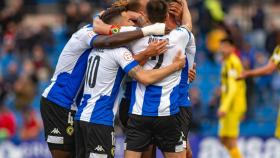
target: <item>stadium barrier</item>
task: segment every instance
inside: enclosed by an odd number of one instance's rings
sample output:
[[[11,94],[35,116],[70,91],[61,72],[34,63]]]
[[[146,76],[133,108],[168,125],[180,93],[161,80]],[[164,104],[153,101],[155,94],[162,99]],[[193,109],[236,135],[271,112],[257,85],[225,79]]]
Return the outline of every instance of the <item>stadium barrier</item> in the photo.
[[[249,138],[240,138],[238,142],[242,152],[246,158],[280,158],[280,141],[274,138],[247,137]],[[39,141],[21,142],[17,144],[10,141],[5,141],[0,144],[0,158],[51,158],[48,148],[45,142]],[[225,150],[221,145],[216,137],[191,136],[190,140],[193,150],[194,158],[228,158],[227,152]],[[124,140],[123,137],[116,137],[117,144],[116,149],[115,158],[123,158],[123,144]],[[163,158],[158,150],[158,158]]]

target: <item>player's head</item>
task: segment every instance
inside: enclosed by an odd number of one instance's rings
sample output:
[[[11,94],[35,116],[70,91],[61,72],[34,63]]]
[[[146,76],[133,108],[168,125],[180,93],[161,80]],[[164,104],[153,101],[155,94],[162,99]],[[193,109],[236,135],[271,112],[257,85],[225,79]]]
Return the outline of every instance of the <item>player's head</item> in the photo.
[[[176,18],[175,20],[176,17],[172,14],[169,13],[168,20],[167,18],[166,25],[169,27],[167,28],[174,29],[177,27]],[[169,5],[173,2],[177,3],[182,5],[181,1],[183,0],[163,0]]]
[[[130,6],[133,11],[140,13],[144,15],[146,14],[146,9],[147,3],[151,0],[128,0]]]
[[[102,14],[101,19],[104,23],[112,25],[125,26],[132,26],[134,25],[133,20],[132,22],[127,14],[127,8],[123,6],[118,6],[120,7],[113,7],[109,8]]]
[[[153,23],[165,23],[168,16],[168,4],[163,0],[150,0],[147,5],[146,8],[147,12],[147,16],[150,22]]]
[[[229,55],[235,51],[235,46],[233,40],[229,38],[225,38],[221,40],[220,45],[220,51],[224,57],[228,57]]]

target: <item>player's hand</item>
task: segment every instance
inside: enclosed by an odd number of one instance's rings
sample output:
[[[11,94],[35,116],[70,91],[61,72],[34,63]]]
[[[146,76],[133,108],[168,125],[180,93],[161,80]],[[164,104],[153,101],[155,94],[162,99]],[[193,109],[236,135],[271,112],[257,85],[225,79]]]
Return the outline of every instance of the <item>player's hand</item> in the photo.
[[[221,118],[225,116],[226,114],[226,112],[222,111],[218,111],[217,114],[218,117]]]
[[[240,74],[242,75],[239,75],[236,79],[236,80],[240,80],[244,79],[248,77],[248,73],[249,72],[245,71]]]
[[[177,66],[177,70],[180,70],[185,67],[186,61],[186,57],[187,56],[183,55],[182,51],[179,51],[173,61],[173,64],[179,64]]]
[[[188,77],[190,82],[193,82],[196,78],[196,63],[194,63],[193,66],[194,67],[190,69],[188,73]]]
[[[177,2],[172,2],[170,3],[169,12],[170,14],[175,15],[173,16],[177,19],[182,19],[183,11],[183,5],[181,0],[177,0]]]
[[[164,40],[160,41],[155,41],[150,43],[146,50],[146,54],[147,58],[160,55],[161,54],[167,51],[168,40],[167,42],[167,40]]]
[[[111,27],[111,25],[108,25],[103,22],[98,16],[97,18],[95,18],[93,22],[93,27],[94,25],[93,31],[98,34],[104,35],[108,35],[109,33],[109,31]]]

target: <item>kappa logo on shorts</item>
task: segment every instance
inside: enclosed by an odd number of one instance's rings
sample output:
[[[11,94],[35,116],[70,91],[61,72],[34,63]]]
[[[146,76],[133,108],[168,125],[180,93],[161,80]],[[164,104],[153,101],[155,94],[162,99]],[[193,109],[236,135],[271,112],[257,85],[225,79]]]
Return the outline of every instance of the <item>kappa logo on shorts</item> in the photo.
[[[104,148],[100,145],[98,145],[94,150],[101,152],[105,152]]]
[[[60,135],[61,134],[59,130],[57,129],[59,128],[55,128],[51,131],[51,135],[52,134]]]

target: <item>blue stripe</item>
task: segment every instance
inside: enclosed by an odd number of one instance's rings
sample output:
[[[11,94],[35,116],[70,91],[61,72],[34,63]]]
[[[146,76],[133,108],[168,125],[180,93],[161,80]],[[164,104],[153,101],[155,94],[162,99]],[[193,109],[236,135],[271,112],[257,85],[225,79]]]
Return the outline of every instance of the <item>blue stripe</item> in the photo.
[[[71,106],[74,102],[74,100],[78,93],[80,88],[81,84],[83,84],[84,76],[86,71],[87,65],[87,60],[90,53],[91,49],[88,49],[82,53],[73,69],[71,74],[64,72],[58,75],[55,83],[49,93],[47,97],[49,100],[57,104],[62,107],[69,109],[71,108]]]
[[[135,61],[133,61],[124,68],[125,73],[129,73],[131,69],[132,69],[138,65],[140,64],[138,62],[134,60]]]
[[[162,92],[162,87],[160,86],[150,85],[146,87],[146,91],[145,92],[143,104],[142,111],[142,115],[147,116],[158,116],[158,110],[160,103]]]
[[[177,85],[177,86],[173,88],[173,90],[170,95],[170,115],[172,115],[178,113],[179,111],[178,101],[179,97],[179,85]]]
[[[131,114],[133,110],[133,107],[136,101],[136,92],[137,82],[136,81],[132,81],[131,86],[131,98],[129,112]]]
[[[93,36],[90,42],[90,46],[93,47],[94,47],[93,43],[99,35],[95,35],[94,38]]]
[[[85,107],[87,106],[88,102],[88,101],[91,97],[91,95],[87,94],[86,93],[83,97],[81,105],[78,106],[78,111],[77,111],[75,116],[75,120],[80,120],[81,115]]]
[[[120,85],[125,73],[123,71],[121,68],[119,68],[117,73],[113,88],[110,96],[102,96],[97,100],[91,116],[90,121],[90,122],[98,124],[101,124],[109,126],[113,126],[114,119],[114,115],[113,111],[114,103],[119,91]]]
[[[88,24],[87,26],[86,24],[86,28],[90,28],[94,26],[92,24]]]
[[[181,106],[185,107],[186,106],[190,106],[191,104],[189,99],[188,99],[189,97],[188,92],[189,88],[188,77],[188,73],[189,69],[188,64],[188,60],[186,57],[186,64],[185,68],[182,69],[181,75],[181,79],[179,85],[179,92],[178,105]]]

